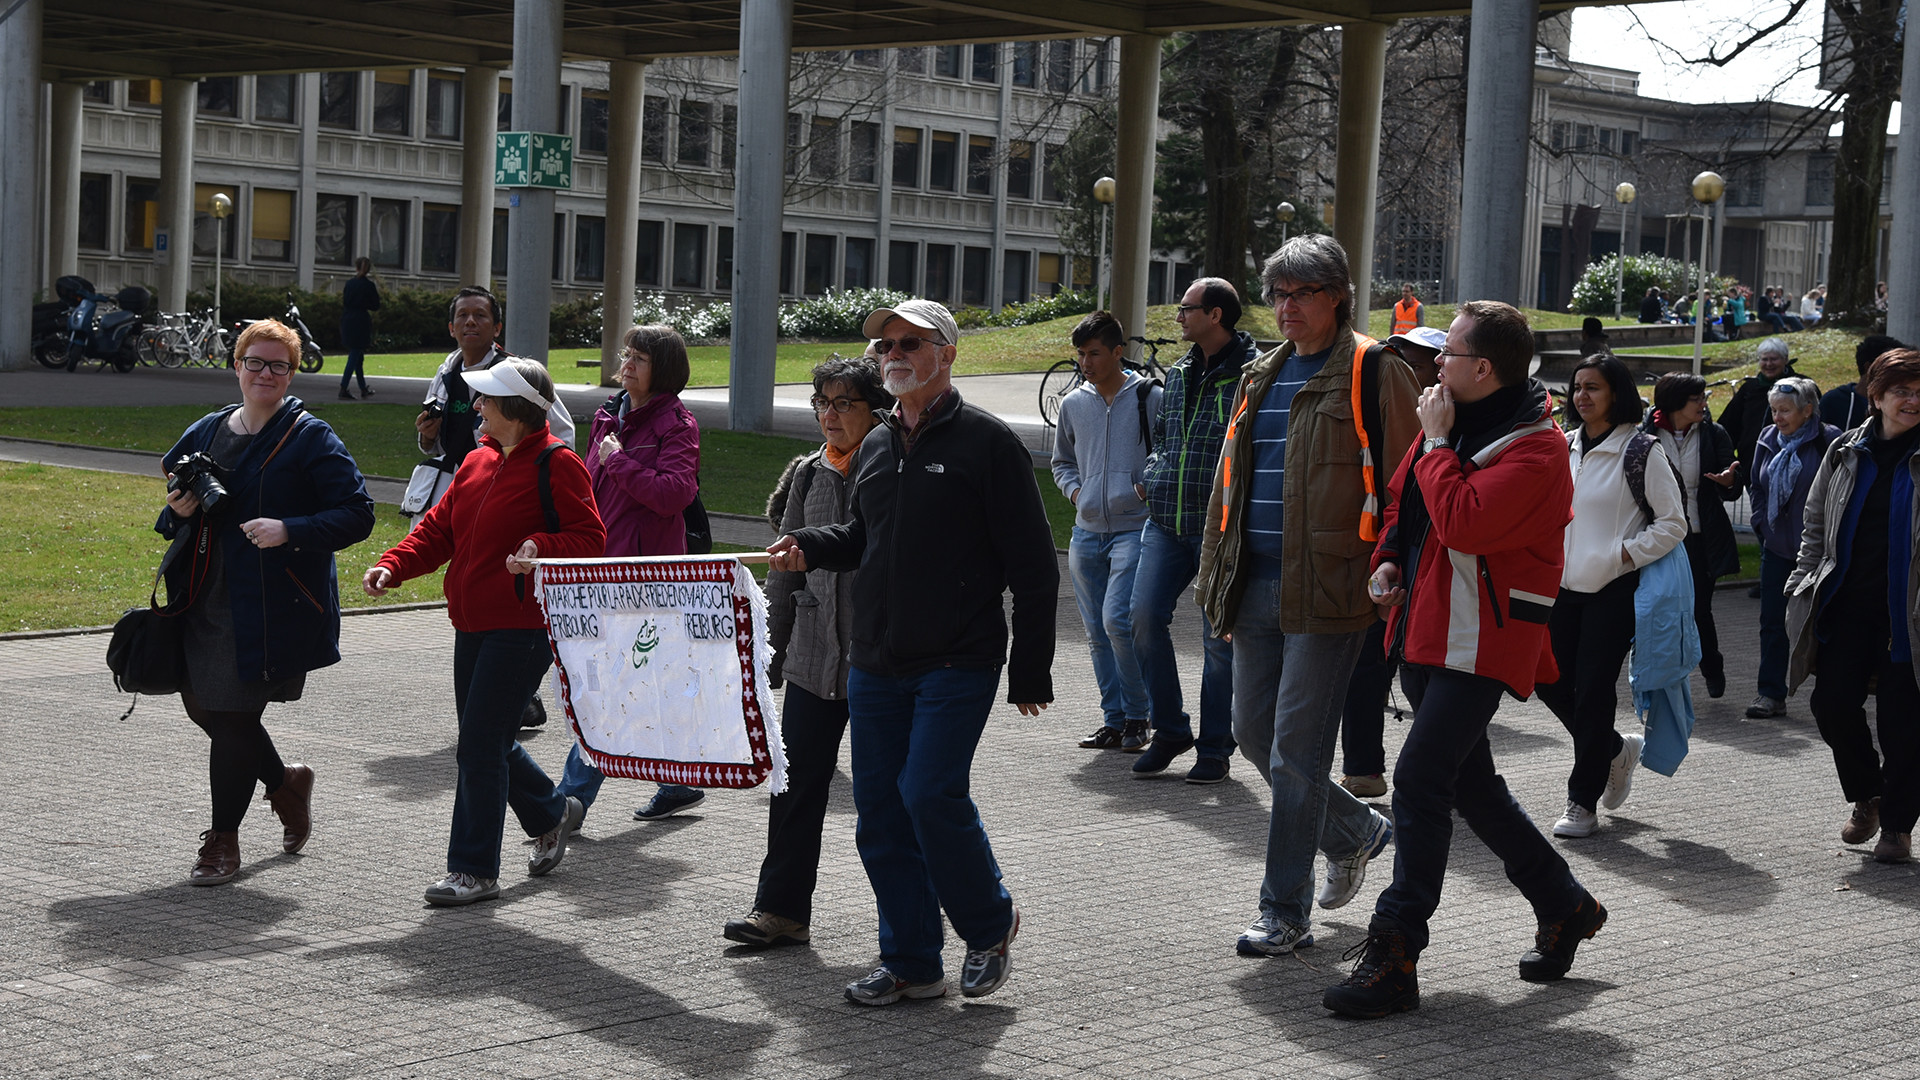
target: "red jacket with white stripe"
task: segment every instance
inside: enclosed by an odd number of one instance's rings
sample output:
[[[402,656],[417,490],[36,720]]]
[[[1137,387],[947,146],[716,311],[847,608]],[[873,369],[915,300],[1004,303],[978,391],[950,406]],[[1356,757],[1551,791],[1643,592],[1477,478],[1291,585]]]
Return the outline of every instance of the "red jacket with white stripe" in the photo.
[[[1572,482],[1566,464],[1565,440],[1551,420],[1551,399],[1535,381],[1527,400],[1501,434],[1463,460],[1452,448],[1410,449],[1391,480],[1385,530],[1372,560],[1375,568],[1386,561],[1400,565],[1403,585],[1413,564],[1408,600],[1389,613],[1388,651],[1399,648],[1408,662],[1472,673],[1499,680],[1524,700],[1538,683],[1558,679],[1546,626],[1563,572],[1563,533],[1571,517]]]

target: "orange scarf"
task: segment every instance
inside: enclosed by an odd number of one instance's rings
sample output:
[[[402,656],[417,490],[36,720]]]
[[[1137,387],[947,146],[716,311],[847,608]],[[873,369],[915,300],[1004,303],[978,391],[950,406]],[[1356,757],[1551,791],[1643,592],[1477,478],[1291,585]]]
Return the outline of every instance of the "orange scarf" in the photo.
[[[838,451],[830,444],[823,444],[822,451],[823,460],[843,476],[849,475],[851,461],[856,448],[843,452]]]

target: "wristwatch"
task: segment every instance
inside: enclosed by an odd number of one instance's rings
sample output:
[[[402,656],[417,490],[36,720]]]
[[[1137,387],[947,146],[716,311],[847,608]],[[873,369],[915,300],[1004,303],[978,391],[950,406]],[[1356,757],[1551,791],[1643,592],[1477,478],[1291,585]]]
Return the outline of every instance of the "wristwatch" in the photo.
[[[1422,446],[1422,452],[1423,454],[1448,445],[1448,439],[1444,436],[1430,436],[1423,441]]]

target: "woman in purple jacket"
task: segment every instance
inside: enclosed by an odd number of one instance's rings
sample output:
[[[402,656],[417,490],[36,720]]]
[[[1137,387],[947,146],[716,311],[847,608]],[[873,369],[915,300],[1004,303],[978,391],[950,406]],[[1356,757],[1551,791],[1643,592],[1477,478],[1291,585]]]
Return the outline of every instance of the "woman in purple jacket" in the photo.
[[[688,553],[684,513],[698,493],[699,424],[678,397],[691,376],[686,344],[678,333],[665,325],[642,325],[627,332],[618,376],[622,387],[595,412],[584,453],[595,499],[607,532],[606,557],[681,555]],[[559,791],[591,806],[605,777],[582,753],[577,742],[569,753]],[[636,821],[663,818],[701,802],[704,790],[663,783],[649,803],[634,812]]]
[[[1746,711],[1747,718],[1762,719],[1785,716],[1789,655],[1784,587],[1796,564],[1801,543],[1803,514],[1811,485],[1830,443],[1841,433],[1831,425],[1823,423],[1818,411],[1819,389],[1811,380],[1798,376],[1781,379],[1768,393],[1773,425],[1764,429],[1758,438],[1751,471],[1751,524],[1761,543],[1760,655],[1757,697]]]

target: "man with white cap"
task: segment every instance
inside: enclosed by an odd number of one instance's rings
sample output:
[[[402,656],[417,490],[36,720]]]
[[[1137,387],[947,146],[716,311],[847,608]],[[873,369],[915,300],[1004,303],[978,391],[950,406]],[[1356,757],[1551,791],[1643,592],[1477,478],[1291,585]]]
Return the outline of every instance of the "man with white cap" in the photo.
[[[877,1006],[944,995],[942,908],[967,947],[960,988],[968,998],[991,994],[1005,982],[1019,921],[969,790],[971,764],[1005,665],[1009,704],[1034,717],[1053,699],[1050,674],[1059,576],[1053,543],[1027,448],[999,418],[964,401],[951,384],[958,330],[945,306],[915,299],[873,312],[864,323],[897,406],[870,432],[856,453],[852,515],[846,524],[798,530],[769,546],[773,570],[854,570],[851,666],[848,683],[857,843],[878,903],[881,967],[845,988],[848,1001]],[[1011,654],[1002,594],[1013,591]]]

